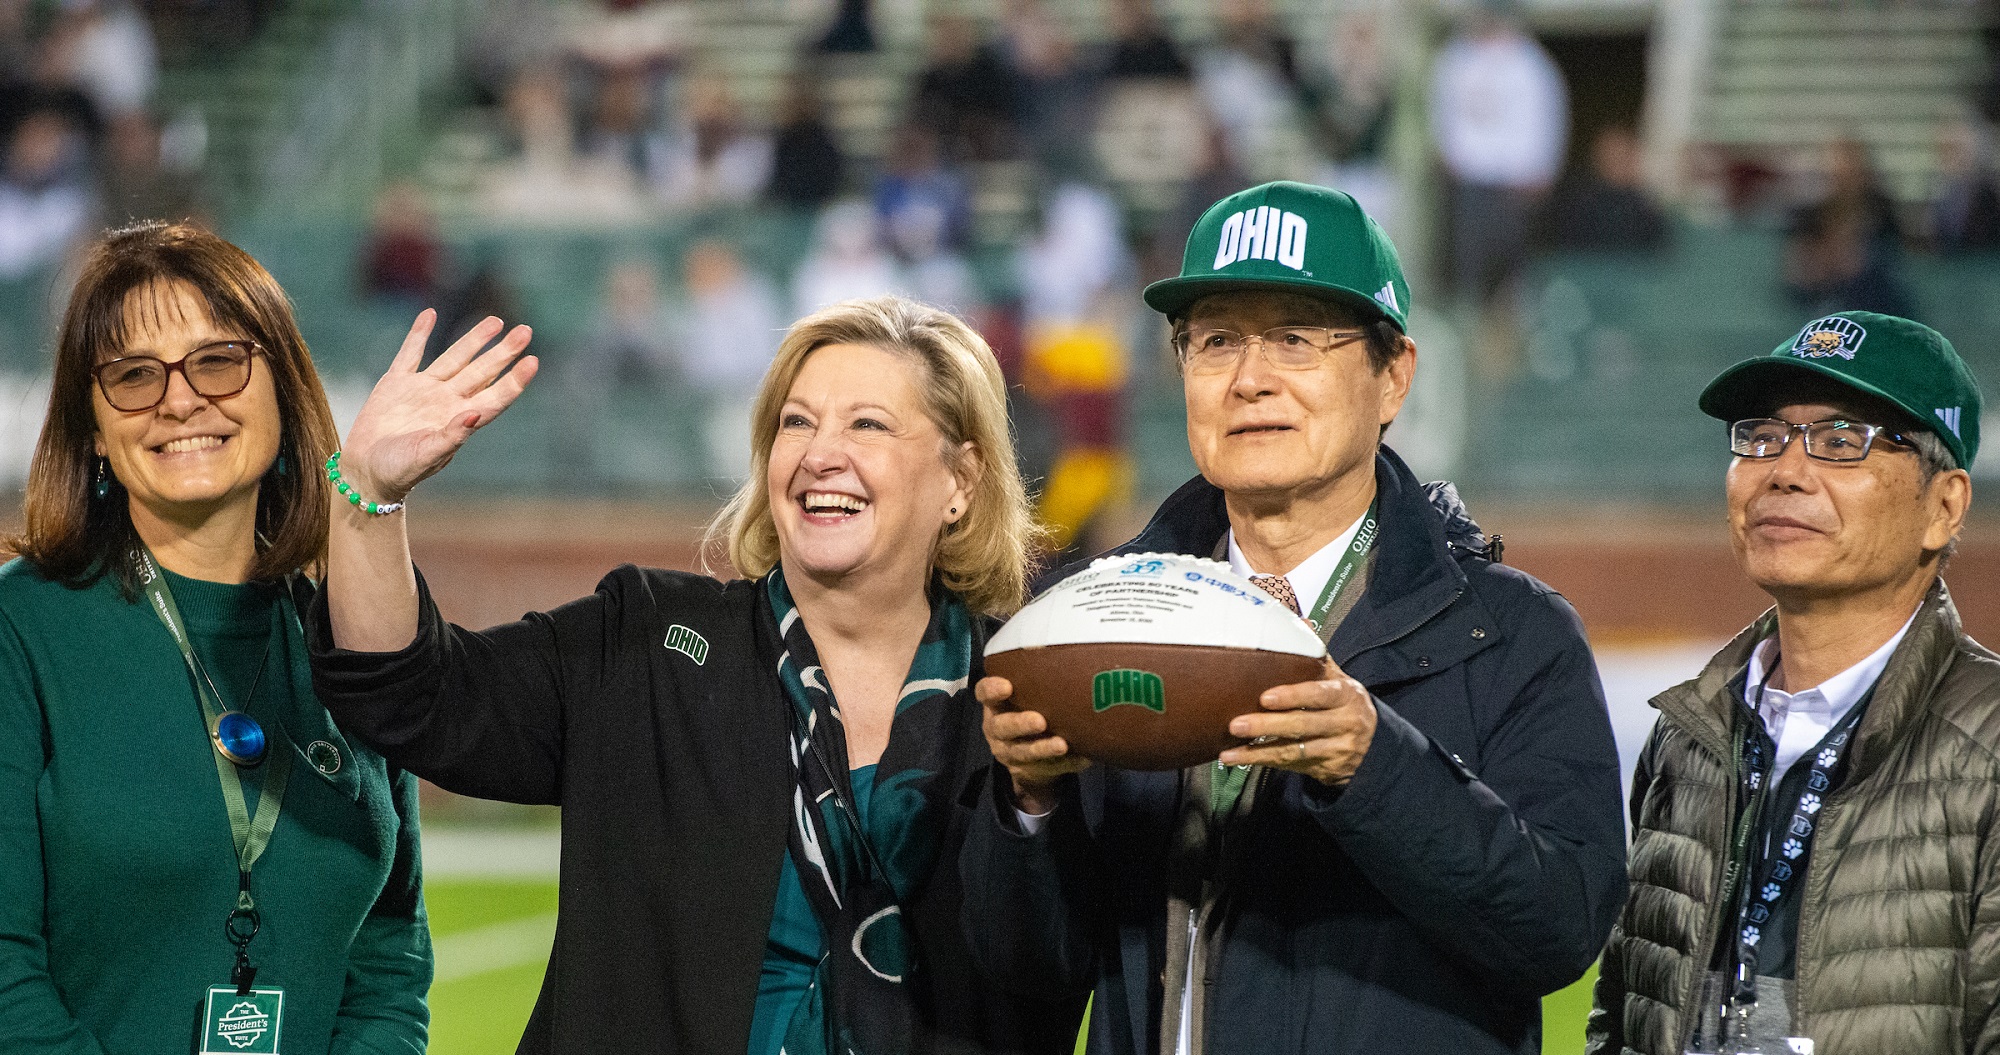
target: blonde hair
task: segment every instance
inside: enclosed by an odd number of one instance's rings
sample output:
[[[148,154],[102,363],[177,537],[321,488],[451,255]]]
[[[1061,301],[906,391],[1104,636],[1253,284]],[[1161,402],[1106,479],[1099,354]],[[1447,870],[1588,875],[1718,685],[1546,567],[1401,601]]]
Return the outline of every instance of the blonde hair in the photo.
[[[737,574],[760,578],[779,562],[779,545],[766,480],[781,409],[810,353],[829,344],[867,345],[905,357],[920,367],[922,409],[942,434],[940,457],[954,472],[964,466],[969,442],[978,465],[965,515],[942,532],[933,545],[932,564],[948,587],[976,612],[1005,617],[1020,607],[1025,589],[1029,548],[1039,534],[1017,466],[1000,367],[988,343],[960,319],[945,311],[894,295],[838,303],[799,320],[787,332],[762,383],[752,408],[752,454],[750,477],[714,518],[705,536],[709,544],[723,543]]]

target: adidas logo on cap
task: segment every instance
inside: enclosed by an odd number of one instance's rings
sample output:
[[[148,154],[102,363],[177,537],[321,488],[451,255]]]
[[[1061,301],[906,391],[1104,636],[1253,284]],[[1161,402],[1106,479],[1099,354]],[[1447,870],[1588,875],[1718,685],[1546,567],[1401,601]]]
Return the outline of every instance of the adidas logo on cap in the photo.
[[[1392,283],[1383,285],[1381,290],[1373,294],[1373,299],[1387,309],[1393,312],[1401,310]]]
[[[1960,430],[1961,408],[1957,407],[1934,409],[1934,415],[1951,431],[1954,436],[1961,436]]]

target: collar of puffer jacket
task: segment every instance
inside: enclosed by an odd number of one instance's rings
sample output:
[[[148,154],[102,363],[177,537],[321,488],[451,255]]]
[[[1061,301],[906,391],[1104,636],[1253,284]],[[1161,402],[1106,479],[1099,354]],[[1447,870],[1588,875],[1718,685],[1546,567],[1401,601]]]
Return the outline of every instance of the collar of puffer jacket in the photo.
[[[1886,758],[1904,727],[1926,709],[1933,689],[1944,675],[1960,635],[1961,622],[1942,578],[1927,593],[1910,628],[1878,680],[1847,760],[1847,780],[1862,779]],[[1650,704],[1720,759],[1732,756],[1730,736],[1739,702],[1734,686],[1746,670],[1752,650],[1776,631],[1776,608],[1768,610],[1712,657],[1699,676],[1656,695]]]

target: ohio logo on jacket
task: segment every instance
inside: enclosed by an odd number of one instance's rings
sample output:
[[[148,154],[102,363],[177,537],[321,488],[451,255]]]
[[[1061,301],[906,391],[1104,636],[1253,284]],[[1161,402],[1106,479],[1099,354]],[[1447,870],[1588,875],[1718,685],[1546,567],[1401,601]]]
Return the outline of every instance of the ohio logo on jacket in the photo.
[[[1866,335],[1866,330],[1851,320],[1835,316],[1829,316],[1806,325],[1798,335],[1791,350],[1793,354],[1807,358],[1825,358],[1837,356],[1852,362]]]
[[[684,625],[675,624],[669,627],[663,644],[667,649],[679,652],[691,659],[698,665],[704,665],[709,649],[709,644],[704,636]]]

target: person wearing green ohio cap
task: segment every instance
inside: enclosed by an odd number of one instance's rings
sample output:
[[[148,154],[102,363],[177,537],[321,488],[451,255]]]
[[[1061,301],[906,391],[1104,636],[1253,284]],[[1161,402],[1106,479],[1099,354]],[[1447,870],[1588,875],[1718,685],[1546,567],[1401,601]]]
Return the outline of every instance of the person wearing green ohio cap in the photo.
[[[1943,576],[1970,504],[1982,406],[1980,387],[1946,338],[1908,319],[1851,310],[1812,320],[1769,353],[1728,368],[1699,395],[1700,410],[1725,422],[1727,518],[1738,566],[1775,604],[1688,681],[1653,698],[1660,714],[1634,775],[1630,899],[1602,959],[1586,1049],[1592,1053],[1803,1052],[1818,1054],[1992,1051],[2000,1044],[2000,923],[1989,910],[2000,901],[2000,754],[2000,660],[1964,633]]]
[[[1094,995],[1087,1050],[1111,1055],[1271,1052],[1529,1055],[1540,1051],[1540,997],[1575,981],[1598,955],[1624,893],[1624,840],[1617,757],[1594,664],[1573,609],[1549,588],[1499,563],[1500,543],[1481,534],[1448,484],[1421,484],[1381,438],[1410,390],[1417,348],[1406,332],[1413,301],[1393,244],[1347,193],[1296,183],[1265,183],[1212,205],[1191,232],[1180,276],[1147,287],[1145,301],[1167,318],[1184,386],[1188,442],[1200,475],[1166,500],[1143,533],[1114,553],[1169,552],[1223,560],[1300,613],[1329,644],[1325,679],[1270,689],[1230,725],[1243,744],[1182,773],[1116,771],[1075,756],[1003,678],[979,683],[996,770],[963,851],[970,943],[986,971],[1011,990]]]

